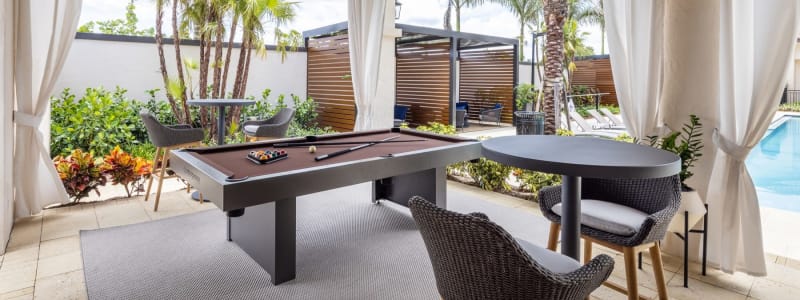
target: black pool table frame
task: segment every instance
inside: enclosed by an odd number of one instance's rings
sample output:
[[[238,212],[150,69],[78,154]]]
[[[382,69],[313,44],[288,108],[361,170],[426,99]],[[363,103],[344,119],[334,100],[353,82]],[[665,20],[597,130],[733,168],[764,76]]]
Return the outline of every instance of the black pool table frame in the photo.
[[[455,141],[448,145],[379,157],[374,157],[259,176],[250,177],[244,180],[231,182],[227,180],[227,176],[186,150],[172,150],[169,167],[182,178],[187,181],[228,215],[228,240],[235,242],[270,274],[272,283],[277,285],[295,278],[296,252],[296,197],[327,190],[367,182],[373,182],[372,202],[385,199],[405,206],[412,195],[419,195],[436,202],[437,206],[446,207],[446,166],[453,163],[481,158],[481,143],[476,140],[420,132],[412,130],[394,128],[390,130],[420,136]],[[297,142],[306,141],[305,137],[256,143],[262,147],[281,142]],[[332,136],[348,137],[353,133],[343,133]],[[387,133],[387,129],[371,131],[377,133]],[[219,147],[235,147],[238,145],[227,145]]]

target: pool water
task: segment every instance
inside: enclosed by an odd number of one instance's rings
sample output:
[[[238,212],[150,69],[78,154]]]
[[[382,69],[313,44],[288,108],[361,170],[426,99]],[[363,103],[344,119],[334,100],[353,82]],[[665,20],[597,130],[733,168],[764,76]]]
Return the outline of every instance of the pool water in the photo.
[[[767,131],[764,138],[760,142],[751,152],[746,161],[747,167],[757,189],[760,205],[775,208],[800,212],[800,117],[785,117],[776,122],[777,126]]]

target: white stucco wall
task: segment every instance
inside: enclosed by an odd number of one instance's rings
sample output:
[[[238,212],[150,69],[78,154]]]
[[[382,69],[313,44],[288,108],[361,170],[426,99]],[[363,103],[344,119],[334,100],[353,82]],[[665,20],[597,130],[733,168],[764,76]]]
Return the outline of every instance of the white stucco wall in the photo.
[[[73,43],[61,74],[52,93],[57,96],[64,88],[70,88],[72,92],[80,96],[86,88],[102,86],[109,89],[119,86],[128,90],[127,96],[139,100],[147,100],[149,96],[144,91],[160,87],[162,99],[164,90],[156,47],[155,43],[128,42],[82,39],[78,37]],[[282,64],[280,54],[274,51],[268,51],[265,59],[253,54],[246,93],[259,98],[262,90],[266,88],[272,89],[272,100],[282,93],[287,95],[291,93],[306,97],[306,52],[290,52]],[[177,76],[175,69],[175,53],[173,44],[164,44],[164,51],[166,62],[171,76]],[[197,61],[199,60],[199,46],[181,45],[182,57],[190,57]],[[232,64],[228,80],[229,92],[234,80],[239,49],[235,48],[232,57]],[[197,71],[193,75],[193,83],[197,92]]]

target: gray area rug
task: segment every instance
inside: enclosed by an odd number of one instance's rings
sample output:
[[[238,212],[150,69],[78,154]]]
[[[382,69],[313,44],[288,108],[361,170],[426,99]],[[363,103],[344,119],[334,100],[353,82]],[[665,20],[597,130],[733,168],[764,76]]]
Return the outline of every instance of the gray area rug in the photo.
[[[432,268],[423,242],[407,209],[393,204],[372,205],[368,200],[369,185],[358,185],[297,198],[297,260],[296,279],[274,287],[269,281],[269,275],[234,243],[225,241],[225,215],[217,209],[204,212],[139,224],[80,232],[86,286],[90,299],[438,299]],[[511,208],[490,203],[451,189],[447,192],[449,209],[465,212],[481,211],[519,237],[540,245],[545,243],[549,223],[542,218]]]

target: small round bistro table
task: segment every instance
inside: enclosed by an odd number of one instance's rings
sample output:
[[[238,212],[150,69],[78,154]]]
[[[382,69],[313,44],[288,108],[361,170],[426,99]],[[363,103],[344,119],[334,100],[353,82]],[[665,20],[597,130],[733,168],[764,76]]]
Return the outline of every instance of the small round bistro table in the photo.
[[[562,204],[563,208],[561,223],[562,254],[572,257],[579,261],[580,229],[580,217],[581,177],[598,178],[657,178],[675,175],[680,171],[680,158],[670,152],[647,146],[589,137],[538,135],[496,137],[482,142],[482,154],[488,159],[520,168],[562,175]]]
[[[254,104],[256,100],[240,99],[193,99],[186,102],[188,105],[197,106],[218,106],[217,137],[217,145],[221,145],[225,144],[225,107],[231,106],[245,106]]]
[[[225,124],[225,107],[244,106],[255,104],[255,100],[241,99],[193,99],[186,102],[188,105],[197,106],[214,106],[218,107],[217,134],[217,145],[225,145],[225,133],[226,129]],[[192,199],[200,202],[200,195],[198,191],[196,191],[192,195]],[[210,202],[210,199],[204,199],[204,202]]]

